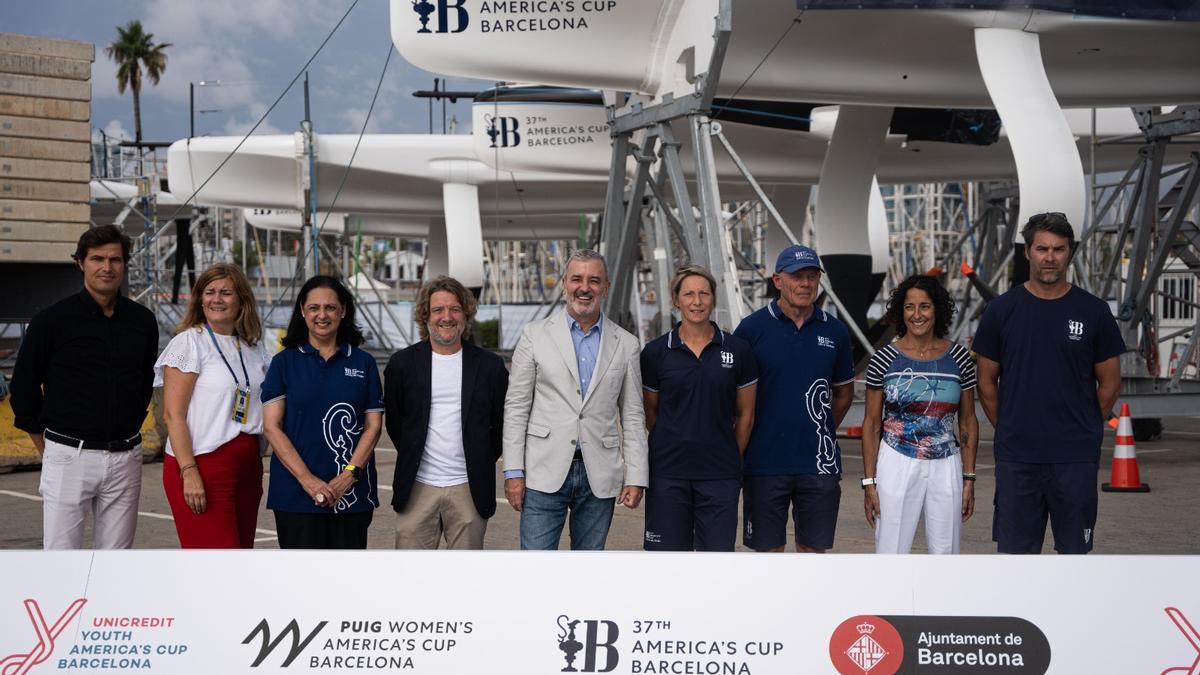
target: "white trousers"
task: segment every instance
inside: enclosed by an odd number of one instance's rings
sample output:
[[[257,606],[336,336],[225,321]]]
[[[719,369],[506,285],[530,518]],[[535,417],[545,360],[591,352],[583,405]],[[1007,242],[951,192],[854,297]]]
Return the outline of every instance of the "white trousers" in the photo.
[[[880,512],[875,529],[876,553],[906,554],[910,552],[919,520],[923,511],[925,516],[925,532],[928,551],[932,554],[958,554],[960,549],[962,486],[962,459],[959,453],[940,459],[913,459],[897,451],[881,441],[876,475]]]
[[[140,447],[123,452],[112,452],[82,449],[46,440],[43,455],[39,491],[43,498],[44,550],[83,548],[84,523],[89,513],[94,513],[93,544],[94,549],[132,548],[136,525],[141,483],[142,451]]]

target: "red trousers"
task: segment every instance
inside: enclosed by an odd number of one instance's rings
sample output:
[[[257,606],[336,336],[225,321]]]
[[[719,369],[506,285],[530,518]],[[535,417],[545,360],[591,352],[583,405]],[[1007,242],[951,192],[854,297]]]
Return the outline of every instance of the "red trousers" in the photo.
[[[259,504],[263,494],[263,467],[259,452],[259,436],[242,433],[212,452],[198,455],[195,460],[204,485],[207,507],[203,513],[194,513],[185,502],[178,461],[171,455],[164,455],[163,478],[164,489],[173,514],[177,532],[182,548],[220,549],[225,548],[253,548]]]

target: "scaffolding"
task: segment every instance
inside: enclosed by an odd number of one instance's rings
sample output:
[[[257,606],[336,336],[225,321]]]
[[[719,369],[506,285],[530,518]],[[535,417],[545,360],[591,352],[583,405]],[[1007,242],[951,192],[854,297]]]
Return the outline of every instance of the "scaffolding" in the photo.
[[[1189,153],[1187,162],[1172,167],[1164,166],[1166,148],[1173,144],[1200,146],[1193,135],[1200,132],[1200,106],[1181,106],[1168,113],[1156,108],[1134,108],[1141,134],[1101,141],[1097,144],[1138,144],[1138,157],[1118,182],[1097,186],[1093,193],[1094,225],[1085,232],[1072,265],[1078,283],[1102,298],[1113,301],[1128,351],[1122,358],[1122,400],[1129,400],[1136,418],[1195,412],[1200,406],[1200,314],[1195,311],[1200,272],[1200,148]]]
[[[609,316],[644,337],[665,331],[671,323],[668,281],[676,265],[689,260],[710,268],[718,282],[716,320],[730,326],[765,299],[769,286],[764,244],[770,227],[780,228],[793,243],[813,240],[807,222],[786,224],[709,112],[730,32],[731,2],[722,0],[715,25],[709,69],[694,78],[694,93],[652,101],[629,95],[610,96],[608,111],[613,147],[605,209],[594,238],[613,271],[613,286],[604,306]],[[1143,397],[1133,404],[1137,416],[1196,410],[1200,367],[1200,231],[1197,227],[1200,151],[1180,166],[1164,166],[1165,149],[1172,145],[1196,143],[1191,135],[1200,132],[1200,109],[1194,106],[1173,110],[1135,109],[1142,131],[1134,136],[1093,142],[1138,145],[1138,158],[1119,181],[1101,184],[1093,170],[1091,207],[1072,266],[1072,281],[1113,304],[1130,351],[1123,360],[1125,394]],[[967,341],[986,302],[1025,274],[1024,255],[1017,241],[1018,189],[1010,182],[901,185],[883,187],[892,257],[883,286],[883,297],[906,276],[940,269],[959,307],[950,337]],[[154,308],[165,331],[178,320],[177,309],[162,301],[174,262],[174,238],[160,236],[178,207],[158,208],[166,162],[100,135],[93,147],[93,176],[136,186],[137,198],[125,200],[112,220],[135,235],[139,256],[129,268],[133,295]],[[262,289],[272,312],[292,302],[303,259],[284,250],[285,236],[248,227],[238,210],[185,208],[177,215],[188,218],[201,268],[218,261],[246,263],[249,255],[259,260]],[[543,316],[560,301],[563,264],[574,242],[485,242],[483,302],[498,304],[537,304]],[[361,240],[348,235],[313,237],[311,248],[322,252],[320,270],[352,280],[360,270],[371,278],[376,261],[365,258]],[[390,321],[401,334],[412,332],[388,307],[400,297],[400,289],[368,283],[366,289],[352,288],[362,301],[379,303],[381,311],[363,316],[386,349],[391,347],[382,324]],[[738,168],[758,199],[730,204],[721,200],[714,157],[718,144]],[[689,142],[696,175],[684,176],[680,150]],[[315,161],[311,142],[297,159],[301,172]],[[839,299],[824,279],[827,300],[837,307]],[[646,308],[657,305],[659,315],[646,324]],[[851,324],[856,338],[870,349],[865,337]],[[1160,394],[1187,394],[1166,399]]]

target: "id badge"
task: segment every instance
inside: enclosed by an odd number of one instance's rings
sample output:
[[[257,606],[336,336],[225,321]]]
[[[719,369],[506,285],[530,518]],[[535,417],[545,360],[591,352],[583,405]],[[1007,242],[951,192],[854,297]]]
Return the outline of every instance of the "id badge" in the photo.
[[[251,391],[240,386],[235,388],[235,395],[232,410],[231,417],[233,421],[239,424],[244,424],[247,418],[249,401]]]

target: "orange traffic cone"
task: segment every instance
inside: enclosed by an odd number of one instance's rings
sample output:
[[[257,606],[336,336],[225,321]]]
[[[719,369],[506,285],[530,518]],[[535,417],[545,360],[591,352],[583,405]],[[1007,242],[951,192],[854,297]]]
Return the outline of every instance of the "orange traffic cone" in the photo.
[[[960,267],[960,272],[968,279],[971,284],[987,303],[999,296],[992,288],[991,289],[983,279],[981,279],[971,265],[964,261]]]
[[[1128,403],[1122,403],[1121,412],[1115,440],[1114,456],[1111,469],[1111,483],[1102,483],[1101,490],[1108,492],[1150,492],[1149,484],[1141,483],[1139,474],[1129,408]]]
[[[863,425],[858,425],[856,426],[847,426],[847,428],[838,430],[838,438],[863,438]]]

